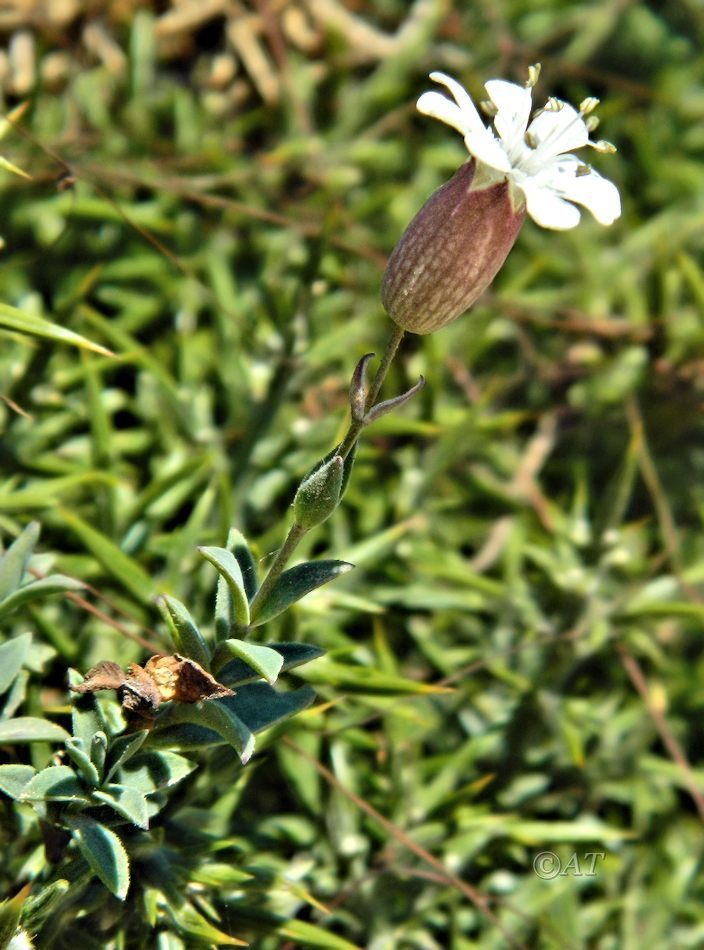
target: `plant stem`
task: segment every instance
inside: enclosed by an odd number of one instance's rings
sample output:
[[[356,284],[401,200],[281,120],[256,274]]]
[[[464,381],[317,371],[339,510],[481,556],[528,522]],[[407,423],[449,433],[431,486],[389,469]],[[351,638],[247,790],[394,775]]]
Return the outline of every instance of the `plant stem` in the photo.
[[[254,620],[261,606],[265,601],[299,543],[307,532],[298,522],[294,522],[287,535],[259,589],[250,603],[250,619]],[[395,325],[387,344],[381,361],[367,393],[365,409],[367,413],[373,406],[405,332],[402,328]],[[348,430],[336,454],[345,459],[354,447],[365,424],[363,419],[353,419],[350,423]]]
[[[282,573],[287,563],[306,531],[300,524],[294,521],[283,544],[279,550],[265,578],[250,604],[250,620],[255,619],[258,609],[263,602]]]
[[[380,364],[373,379],[368,392],[365,407],[367,412],[371,409],[375,402],[387,373],[405,333],[404,329],[395,325],[388,341]],[[352,419],[348,429],[337,453],[345,460],[356,443],[365,424],[363,420],[356,420]]]

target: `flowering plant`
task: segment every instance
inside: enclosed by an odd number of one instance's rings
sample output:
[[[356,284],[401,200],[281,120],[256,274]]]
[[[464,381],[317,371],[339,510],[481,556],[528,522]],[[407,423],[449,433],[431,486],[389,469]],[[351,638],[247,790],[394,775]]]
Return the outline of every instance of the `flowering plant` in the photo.
[[[604,154],[615,150],[609,142],[590,140],[589,133],[597,124],[593,113],[599,101],[591,96],[582,102],[579,109],[553,97],[531,119],[532,91],[541,70],[534,65],[525,86],[497,79],[485,83],[490,99],[482,105],[493,120],[494,132],[484,124],[470,96],[458,82],[443,73],[433,72],[430,77],[450,90],[453,100],[435,91],[423,93],[417,103],[418,110],[451,126],[462,134],[471,159],[447,184],[434,193],[408,227],[390,259],[382,288],[382,302],[393,320],[404,329],[423,334],[433,331],[453,320],[471,306],[492,281],[505,260],[521,228],[526,212],[539,226],[559,230],[574,228],[580,220],[579,204],[587,208],[601,224],[610,225],[621,213],[618,188],[571,152],[586,145]]]

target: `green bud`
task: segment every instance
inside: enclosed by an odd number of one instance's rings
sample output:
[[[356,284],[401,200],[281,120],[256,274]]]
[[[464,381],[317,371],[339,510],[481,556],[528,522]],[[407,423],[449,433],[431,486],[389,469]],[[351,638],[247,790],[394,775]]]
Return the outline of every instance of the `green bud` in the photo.
[[[304,479],[298,489],[293,502],[293,506],[296,523],[307,531],[322,523],[334,512],[340,502],[344,469],[344,459],[336,454],[329,460],[323,463]]]

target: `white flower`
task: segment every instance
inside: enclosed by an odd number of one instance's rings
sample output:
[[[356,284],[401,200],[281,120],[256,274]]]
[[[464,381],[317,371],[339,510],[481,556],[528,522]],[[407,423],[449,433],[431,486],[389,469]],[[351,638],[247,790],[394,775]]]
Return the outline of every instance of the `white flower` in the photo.
[[[466,90],[452,78],[440,72],[433,72],[430,78],[446,87],[453,96],[454,102],[437,92],[426,92],[417,100],[418,111],[447,123],[462,134],[468,151],[477,161],[483,182],[509,180],[513,201],[525,202],[527,213],[541,226],[561,230],[573,228],[580,221],[580,212],[575,203],[586,207],[601,224],[610,225],[621,213],[619,192],[614,184],[600,175],[569,152],[586,145],[603,152],[615,151],[607,142],[592,142],[588,136],[595,120],[584,120],[599,102],[595,99],[584,100],[579,111],[564,101],[552,98],[531,119],[532,91],[539,69],[532,66],[528,85],[522,86],[503,80],[491,80],[485,84],[491,102],[484,104],[493,118],[494,131],[486,127]]]

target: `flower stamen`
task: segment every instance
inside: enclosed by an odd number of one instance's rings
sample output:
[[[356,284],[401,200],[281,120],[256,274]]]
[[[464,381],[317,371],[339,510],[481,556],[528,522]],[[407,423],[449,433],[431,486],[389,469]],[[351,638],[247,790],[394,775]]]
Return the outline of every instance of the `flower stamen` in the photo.
[[[588,116],[599,104],[600,100],[595,97],[587,97],[580,104],[579,111],[582,116]]]
[[[526,83],[526,88],[534,88],[539,79],[541,71],[541,64],[539,63],[528,66],[528,79]]]

